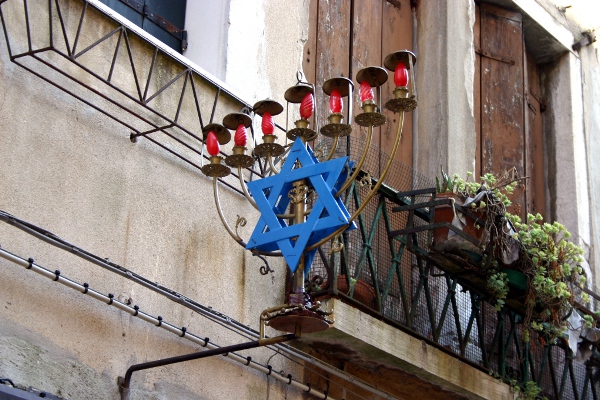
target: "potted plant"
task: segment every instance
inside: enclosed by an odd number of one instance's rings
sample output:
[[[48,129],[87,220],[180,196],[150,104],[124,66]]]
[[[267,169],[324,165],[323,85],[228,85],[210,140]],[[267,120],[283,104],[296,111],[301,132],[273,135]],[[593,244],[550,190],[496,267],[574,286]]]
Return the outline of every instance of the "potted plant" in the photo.
[[[565,327],[564,316],[572,310],[575,288],[584,286],[585,280],[580,265],[583,261],[583,249],[567,240],[570,236],[565,226],[557,222],[544,222],[542,216],[529,214],[526,221],[506,210],[512,204],[508,197],[521,179],[512,171],[499,178],[492,174],[484,174],[479,182],[470,181],[472,174],[468,174],[467,181],[454,174],[451,180],[442,170],[442,180],[436,179],[438,196],[446,197],[452,196],[453,219],[461,218],[462,213],[468,225],[469,210],[477,211],[476,228],[480,228],[478,253],[481,257],[478,263],[480,276],[486,281],[485,291],[493,297],[496,309],[500,310],[513,293],[519,300],[511,306],[520,305],[524,316],[524,330],[525,340],[529,340],[530,331],[538,331],[550,340],[559,336]],[[451,238],[442,238],[441,243],[435,232],[433,248],[438,251],[458,250],[448,244]],[[472,247],[464,246],[464,241],[459,241],[459,252],[471,251]],[[586,293],[581,293],[582,301],[589,302]],[[436,206],[435,215],[441,210]],[[434,224],[442,219],[434,218]],[[445,209],[441,207],[443,219]]]
[[[451,179],[441,167],[442,179],[436,178],[436,199],[443,199],[435,208],[434,219],[434,224],[445,223],[446,225],[433,230],[433,248],[439,251],[454,252],[465,252],[483,255],[482,251],[496,229],[498,217],[503,218],[507,208],[511,203],[507,195],[513,192],[519,180],[515,172],[505,173],[502,179],[498,179],[492,174],[485,174],[478,183],[471,179],[473,174],[469,172],[466,181],[455,173]],[[456,231],[464,232],[468,237],[455,233]],[[452,225],[455,229],[450,229],[448,225]]]

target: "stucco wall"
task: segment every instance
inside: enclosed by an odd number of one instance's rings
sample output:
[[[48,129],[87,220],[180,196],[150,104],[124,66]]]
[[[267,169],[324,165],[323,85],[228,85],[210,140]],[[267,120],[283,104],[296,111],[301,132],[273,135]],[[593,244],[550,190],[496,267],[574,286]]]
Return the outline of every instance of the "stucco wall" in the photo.
[[[600,44],[597,42],[589,46],[582,48],[579,53],[582,67],[582,80],[584,111],[583,116],[583,127],[585,134],[585,144],[587,160],[587,166],[590,201],[590,228],[591,232],[590,253],[590,263],[595,267],[596,271],[600,268],[600,214],[598,210],[600,206],[600,159],[598,155],[600,151],[600,104],[597,100],[600,96]],[[600,288],[600,273],[594,273],[594,284],[596,288]]]
[[[262,262],[234,243],[219,222],[213,200],[211,181],[195,169],[143,139],[131,144],[127,129],[11,63],[3,36],[0,40],[0,113],[3,122],[0,131],[0,209],[47,229],[78,246],[103,257],[257,329],[261,310],[283,302],[285,266],[276,260],[270,263],[275,272],[267,276],[258,274]],[[198,351],[198,347],[122,312],[32,273],[5,260],[0,260],[0,338],[1,342],[0,374],[23,386],[31,386],[69,398],[118,398],[117,380],[131,364]],[[102,293],[113,293],[117,299],[139,305],[141,309],[223,346],[248,340],[140,286],[46,244],[6,224],[0,223],[1,248],[23,257],[33,257],[37,263],[81,283],[86,282]],[[132,381],[134,398],[282,398],[293,389],[222,357],[136,373]],[[221,193],[222,206],[233,225],[237,214],[249,218],[249,225],[241,233],[247,238],[258,215],[240,195],[225,188]],[[257,361],[298,376],[295,367],[266,349],[247,352]],[[2,5],[9,26],[22,25],[22,2],[10,1]],[[71,29],[76,30],[81,4],[75,2],[63,11]],[[115,25],[97,14],[88,22],[95,25],[98,34]],[[92,67],[101,70],[112,58],[109,46]],[[161,98],[164,109],[176,109],[178,98]],[[164,62],[157,73],[166,79],[175,67]],[[211,110],[213,96],[200,96],[200,108]],[[94,85],[101,85],[81,70],[75,76]],[[239,108],[218,108],[214,121]],[[93,29],[82,41],[81,48],[95,39]],[[39,23],[33,34],[44,34],[48,24]],[[279,51],[293,53],[298,48],[285,49],[286,43],[279,43]],[[24,36],[18,39],[21,50],[27,48]],[[147,74],[143,63],[138,64],[140,75]],[[129,78],[116,72],[115,82]],[[45,40],[36,40],[34,47],[43,47]],[[126,71],[126,65],[117,65],[116,71]],[[227,379],[236,384],[220,384]],[[300,23],[293,18],[288,25]]]

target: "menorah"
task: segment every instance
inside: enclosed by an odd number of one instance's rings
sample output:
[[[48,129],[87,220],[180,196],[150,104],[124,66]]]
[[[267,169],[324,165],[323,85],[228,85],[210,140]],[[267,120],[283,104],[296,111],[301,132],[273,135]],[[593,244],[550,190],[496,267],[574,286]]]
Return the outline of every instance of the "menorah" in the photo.
[[[214,198],[219,218],[230,236],[242,246],[256,255],[283,257],[292,274],[292,288],[284,304],[264,310],[260,317],[260,337],[264,338],[265,326],[297,335],[324,330],[333,322],[327,318],[330,314],[320,308],[320,302],[312,300],[305,290],[305,277],[310,268],[317,249],[332,240],[332,251],[341,251],[339,236],[355,227],[354,222],[373,198],[384,181],[400,144],[404,122],[404,113],[416,109],[414,67],[417,57],[407,49],[388,54],[383,65],[393,73],[395,88],[392,98],[384,104],[387,109],[400,115],[396,136],[386,164],[378,178],[366,177],[372,184],[361,205],[350,215],[343,202],[344,193],[360,177],[372,141],[374,128],[386,124],[386,118],[381,112],[382,86],[388,79],[388,72],[383,67],[373,66],[359,70],[357,77],[362,112],[355,117],[355,124],[367,128],[366,144],[360,159],[356,162],[349,160],[347,156],[334,157],[340,139],[352,133],[352,102],[355,84],[345,76],[330,79],[323,83],[323,91],[329,98],[330,115],[327,123],[318,130],[311,129],[309,120],[313,114],[315,106],[315,86],[303,81],[300,73],[297,84],[285,92],[286,110],[299,105],[300,120],[295,121],[293,128],[285,131],[289,144],[284,146],[278,142],[273,117],[282,113],[284,109],[280,103],[268,98],[253,105],[252,113],[262,118],[262,143],[255,145],[252,155],[247,154],[248,130],[252,123],[252,117],[244,112],[227,114],[222,124],[210,124],[202,129],[210,163],[202,166],[202,172],[213,179]],[[219,179],[229,175],[232,168],[237,168],[241,190],[248,202],[261,213],[250,239],[244,241],[237,231],[247,221],[238,216],[234,229],[227,222],[219,201]],[[333,140],[332,148],[322,162],[318,161],[308,143],[318,138],[320,134]],[[266,177],[246,183],[242,169],[252,167],[258,158],[262,158],[268,167]],[[220,146],[228,143],[232,136],[230,131],[235,131],[232,153],[224,158],[220,154]],[[348,98],[348,108],[344,117],[343,110],[344,98]]]

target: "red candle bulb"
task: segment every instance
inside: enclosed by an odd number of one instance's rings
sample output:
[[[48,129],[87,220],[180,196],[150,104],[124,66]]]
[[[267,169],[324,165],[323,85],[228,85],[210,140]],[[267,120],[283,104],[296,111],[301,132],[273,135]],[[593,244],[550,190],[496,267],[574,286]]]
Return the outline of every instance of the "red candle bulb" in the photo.
[[[374,94],[371,86],[366,81],[362,81],[364,82],[361,82],[359,90],[361,102],[372,101],[374,100]]]
[[[409,77],[408,70],[404,63],[400,61],[395,68],[394,79],[395,84],[397,87],[406,86],[408,85]]]
[[[234,142],[235,146],[242,147],[246,146],[247,140],[247,132],[245,127],[242,123],[237,127],[234,138]]]
[[[306,119],[310,118],[314,110],[314,99],[312,93],[307,93],[309,94],[306,94],[301,103],[300,108],[300,115],[302,119]]]
[[[209,132],[206,139],[206,145],[208,153],[213,157],[218,155],[220,150],[219,143],[215,134],[213,131],[209,131]]]
[[[274,130],[274,124],[273,119],[270,113],[266,112],[263,115],[263,117],[261,127],[264,135],[269,135],[273,134]]]
[[[341,113],[343,108],[343,104],[340,92],[336,89],[334,89],[331,93],[329,100],[329,104],[330,110],[333,113]]]

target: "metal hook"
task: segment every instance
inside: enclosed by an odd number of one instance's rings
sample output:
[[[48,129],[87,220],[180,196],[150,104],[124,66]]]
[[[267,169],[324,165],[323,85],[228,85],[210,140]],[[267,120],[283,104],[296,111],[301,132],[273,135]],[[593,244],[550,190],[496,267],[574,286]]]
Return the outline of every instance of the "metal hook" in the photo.
[[[265,265],[260,267],[260,271],[259,271],[261,275],[266,275],[270,273],[268,272],[274,272],[274,270],[270,268],[269,264],[266,258],[257,253],[253,252],[253,256],[255,256],[261,259],[265,264]]]
[[[297,79],[297,83],[308,83],[305,79],[305,77],[302,71],[297,71],[296,77]]]

